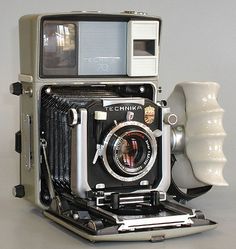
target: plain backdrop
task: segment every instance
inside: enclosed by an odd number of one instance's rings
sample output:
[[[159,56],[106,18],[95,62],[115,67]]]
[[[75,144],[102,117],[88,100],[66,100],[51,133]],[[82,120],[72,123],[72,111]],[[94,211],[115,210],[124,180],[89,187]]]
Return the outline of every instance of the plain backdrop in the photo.
[[[99,10],[110,13],[126,10],[144,11],[150,14],[160,16],[163,21],[161,36],[160,80],[163,90],[162,98],[168,97],[176,83],[183,81],[215,81],[220,83],[221,87],[219,94],[219,103],[225,109],[224,126],[228,135],[225,140],[224,151],[228,161],[225,167],[224,174],[230,186],[226,187],[216,187],[208,194],[189,203],[189,205],[202,209],[211,219],[219,221],[219,227],[215,230],[204,234],[167,241],[158,245],[139,243],[104,243],[93,246],[108,248],[112,247],[116,248],[133,247],[140,248],[144,246],[166,248],[210,248],[235,247],[236,237],[234,233],[236,226],[236,200],[236,161],[235,157],[236,151],[236,93],[236,0],[207,0],[203,1],[189,0],[98,0],[52,0],[48,1],[24,0],[9,0],[0,2],[1,13],[0,18],[0,109],[0,156],[1,160],[0,183],[0,248],[4,249],[13,248],[66,248],[91,247],[92,245],[41,217],[39,212],[32,206],[24,200],[15,200],[11,195],[11,190],[13,186],[19,183],[19,157],[14,151],[14,134],[19,128],[19,114],[18,97],[9,94],[9,87],[10,83],[17,81],[19,71],[18,20],[21,16],[26,14],[83,10]]]

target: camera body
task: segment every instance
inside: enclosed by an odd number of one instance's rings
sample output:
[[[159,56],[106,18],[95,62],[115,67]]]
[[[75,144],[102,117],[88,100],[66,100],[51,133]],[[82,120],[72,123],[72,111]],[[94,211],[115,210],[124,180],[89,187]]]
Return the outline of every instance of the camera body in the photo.
[[[11,85],[11,94],[20,95],[20,131],[16,133],[16,151],[20,153],[20,184],[14,188],[16,197],[23,197],[35,204],[44,211],[45,216],[84,237],[90,240],[158,240],[158,238],[182,236],[214,228],[217,224],[206,219],[193,210],[174,202],[172,195],[178,195],[171,171],[175,160],[174,155],[183,152],[184,139],[183,124],[178,125],[176,115],[172,114],[164,101],[158,99],[158,95],[161,90],[158,80],[159,46],[161,22],[160,18],[146,15],[146,13],[128,11],[118,14],[109,14],[82,11],[69,13],[24,16],[19,20],[20,40],[20,61],[21,71],[18,82]],[[211,188],[209,183],[201,181],[201,176],[197,179],[193,177],[195,194],[191,196],[179,195],[190,199],[197,196],[196,188],[202,194]],[[197,226],[200,220],[201,226]]]
[[[47,141],[48,159],[53,178],[58,185],[64,185],[75,193],[84,198],[92,191],[114,192],[113,189],[123,192],[140,192],[150,190],[157,190],[166,192],[170,183],[170,129],[169,124],[163,122],[164,118],[169,112],[169,108],[157,103],[159,45],[160,19],[143,15],[122,14],[118,15],[108,15],[96,13],[77,13],[73,14],[38,16],[27,16],[20,19],[21,79],[23,91],[32,93],[21,95],[21,111],[22,143],[21,164],[28,167],[21,167],[21,173],[23,185],[33,187],[35,192],[29,191],[25,188],[25,197],[41,206],[44,202],[44,198],[48,199],[48,192],[44,187],[45,181],[40,169],[40,138]],[[130,136],[129,143],[133,142],[137,149],[123,155],[127,158],[126,162],[122,159],[121,151],[117,148],[122,146],[123,136]],[[36,176],[28,176],[36,173],[39,182],[28,184]],[[31,33],[30,25],[35,25],[35,33]],[[97,159],[93,162],[96,153],[100,153]],[[39,46],[34,50],[36,39]],[[115,139],[118,133],[121,139]],[[28,51],[35,51],[34,56]],[[27,135],[29,125],[31,131]],[[26,40],[26,34],[31,38]],[[76,118],[80,120],[70,121]],[[103,147],[103,152],[99,147]]]

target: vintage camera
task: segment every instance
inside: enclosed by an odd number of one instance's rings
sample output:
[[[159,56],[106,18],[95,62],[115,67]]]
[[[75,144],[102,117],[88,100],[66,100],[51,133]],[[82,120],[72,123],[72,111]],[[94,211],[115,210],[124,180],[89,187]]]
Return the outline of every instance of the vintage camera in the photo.
[[[92,241],[124,240],[147,240],[156,241],[196,233],[214,228],[216,223],[206,219],[202,213],[179,203],[196,197],[206,192],[214,185],[226,185],[222,175],[225,159],[222,150],[222,145],[225,134],[221,123],[223,112],[217,102],[218,84],[210,82],[179,83],[167,101],[160,100],[158,94],[161,90],[158,80],[159,42],[161,23],[160,18],[149,16],[145,13],[128,11],[118,14],[109,14],[82,11],[69,13],[25,16],[21,18],[19,23],[20,39],[20,68],[19,82],[11,84],[11,94],[20,95],[20,131],[16,133],[16,151],[20,153],[20,184],[14,187],[14,195],[31,201],[44,211],[45,216],[83,237]]]

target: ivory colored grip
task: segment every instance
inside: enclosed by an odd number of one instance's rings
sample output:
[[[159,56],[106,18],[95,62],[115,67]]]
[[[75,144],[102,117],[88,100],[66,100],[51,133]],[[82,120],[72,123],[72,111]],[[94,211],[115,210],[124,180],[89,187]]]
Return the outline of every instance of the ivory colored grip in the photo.
[[[224,110],[219,105],[217,99],[219,88],[219,84],[212,82],[193,82],[191,83],[182,83],[181,85],[183,89],[186,100],[186,115],[187,119],[185,131],[186,133],[186,153],[191,163],[195,175],[198,180],[211,185],[227,185],[227,184],[223,176],[223,168],[226,162],[226,159],[223,152],[223,144],[226,134],[224,130],[222,122]]]
[[[177,84],[173,92],[168,100],[172,112],[176,113],[179,119],[178,125],[184,125],[185,129],[185,149],[184,153],[187,160],[191,163],[185,165],[180,171],[179,173],[177,168],[174,169],[174,174],[178,180],[179,184],[183,186],[195,187],[199,184],[192,180],[187,182],[184,178],[184,167],[186,171],[187,165],[191,166],[194,177],[201,183],[211,185],[216,185],[220,186],[224,185],[228,185],[223,176],[223,169],[226,162],[226,159],[223,152],[223,144],[226,134],[224,130],[222,122],[224,110],[219,105],[217,99],[219,88],[219,84],[214,82],[182,82],[184,83]],[[187,177],[189,176],[191,171],[188,171]],[[178,163],[181,164],[182,157]]]

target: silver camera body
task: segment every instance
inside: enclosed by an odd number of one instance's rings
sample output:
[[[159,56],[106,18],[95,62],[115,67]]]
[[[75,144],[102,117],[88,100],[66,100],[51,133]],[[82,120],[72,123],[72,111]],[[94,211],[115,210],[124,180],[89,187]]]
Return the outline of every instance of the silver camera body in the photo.
[[[16,151],[20,153],[20,185],[14,187],[15,196],[25,198],[38,206],[47,217],[76,233],[92,241],[106,240],[146,240],[157,241],[166,238],[181,236],[215,228],[216,223],[205,219],[203,215],[174,201],[173,196],[179,199],[190,199],[198,195],[193,193],[189,196],[179,194],[179,190],[173,182],[171,171],[177,154],[183,152],[184,140],[184,124],[178,125],[177,116],[171,113],[165,101],[158,100],[158,94],[161,90],[158,80],[159,48],[161,19],[141,13],[127,11],[119,14],[107,14],[95,12],[80,12],[40,15],[30,15],[22,17],[19,22],[20,40],[20,69],[19,82],[11,84],[11,92],[16,95],[20,95],[20,131],[16,133]],[[199,189],[202,194],[211,188],[211,184],[205,183],[195,178],[194,190]]]

